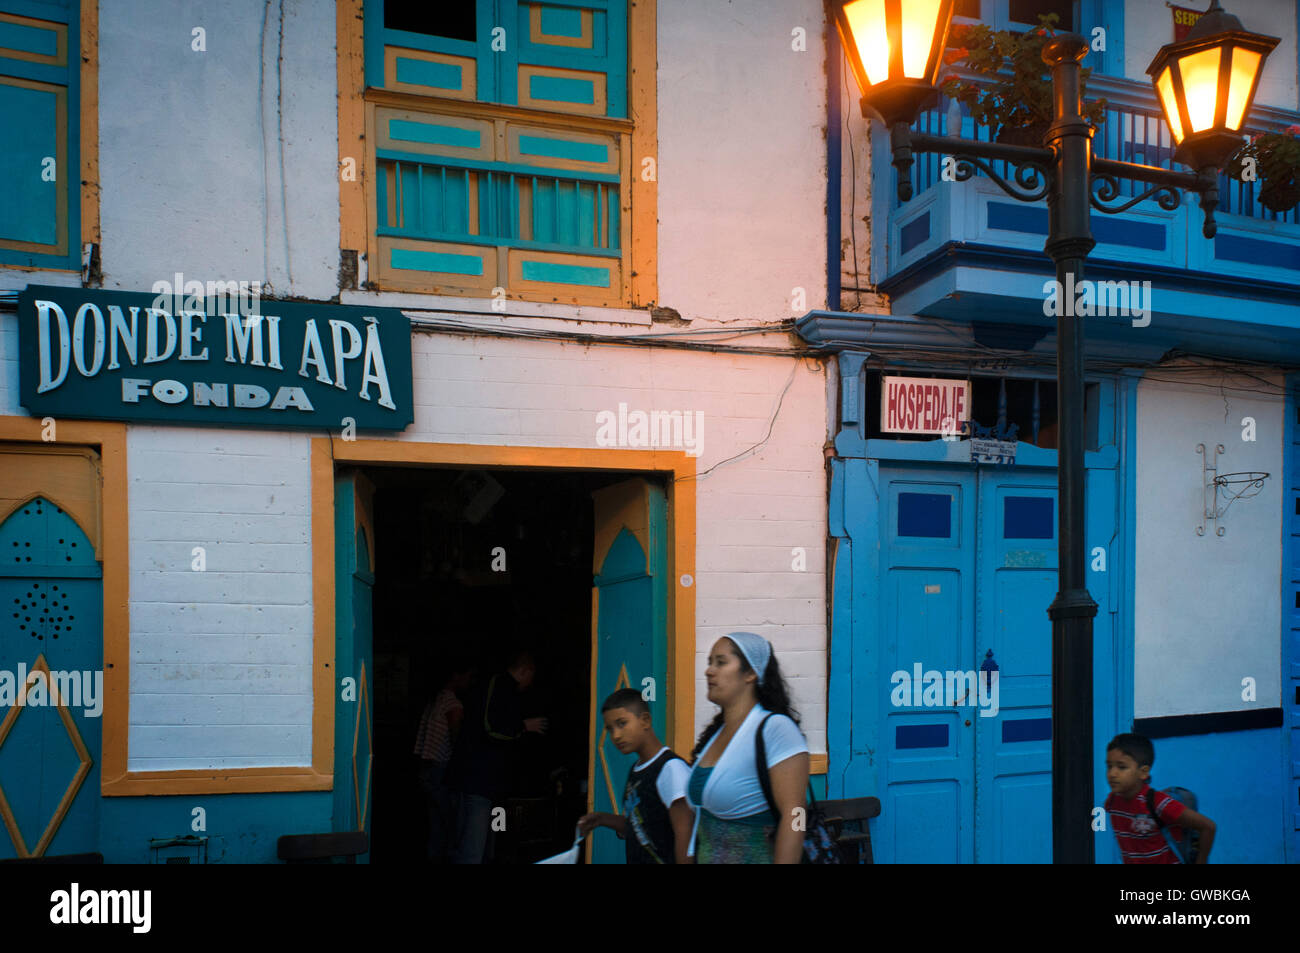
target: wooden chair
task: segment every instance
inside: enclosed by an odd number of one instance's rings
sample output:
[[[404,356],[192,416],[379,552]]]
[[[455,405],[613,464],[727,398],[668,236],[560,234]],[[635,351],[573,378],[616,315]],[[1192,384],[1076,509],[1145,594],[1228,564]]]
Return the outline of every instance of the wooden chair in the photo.
[[[363,831],[348,831],[313,834],[283,835],[277,839],[277,858],[288,863],[329,863],[336,857],[344,857],[346,863],[355,864],[357,855],[368,852],[370,848],[368,834]]]
[[[827,826],[848,860],[852,856],[854,863],[874,863],[868,820],[881,814],[880,800],[874,796],[817,802],[825,814]],[[855,826],[845,831],[845,824]]]

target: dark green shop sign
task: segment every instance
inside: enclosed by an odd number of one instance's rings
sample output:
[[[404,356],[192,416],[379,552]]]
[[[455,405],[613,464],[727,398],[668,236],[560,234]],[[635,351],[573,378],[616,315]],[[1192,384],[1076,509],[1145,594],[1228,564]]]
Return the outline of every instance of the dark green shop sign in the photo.
[[[399,310],[230,297],[177,299],[170,296],[30,285],[19,298],[20,403],[34,416],[339,429],[351,418],[356,429],[402,430],[413,420],[410,323]]]

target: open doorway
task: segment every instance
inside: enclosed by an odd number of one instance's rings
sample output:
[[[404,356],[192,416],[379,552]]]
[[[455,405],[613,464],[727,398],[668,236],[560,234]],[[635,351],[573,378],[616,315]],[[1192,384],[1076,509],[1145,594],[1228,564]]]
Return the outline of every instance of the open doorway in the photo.
[[[424,861],[428,815],[417,781],[413,746],[424,707],[441,686],[454,659],[471,662],[480,681],[504,669],[510,649],[527,648],[536,658],[537,678],[519,697],[522,716],[548,718],[546,734],[527,734],[512,746],[504,831],[494,835],[493,863],[529,863],[568,848],[577,818],[587,810],[592,754],[592,585],[596,531],[592,492],[627,480],[630,474],[543,470],[488,470],[369,466],[362,472],[373,485],[373,788],[370,861],[378,864]]]

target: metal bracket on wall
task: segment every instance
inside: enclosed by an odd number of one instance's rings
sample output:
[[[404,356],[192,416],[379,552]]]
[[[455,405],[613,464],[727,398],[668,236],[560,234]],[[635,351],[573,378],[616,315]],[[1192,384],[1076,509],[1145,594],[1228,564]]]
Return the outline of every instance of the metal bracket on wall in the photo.
[[[1213,452],[1213,460],[1207,456],[1206,445],[1198,444],[1196,450],[1202,457],[1202,482],[1203,502],[1202,523],[1196,529],[1197,535],[1205,535],[1207,521],[1217,523],[1219,515],[1217,504],[1218,489],[1215,480],[1217,476],[1217,455],[1225,453],[1225,447],[1219,443]],[[1216,526],[1216,535],[1221,536],[1225,533],[1224,527]]]
[[[1212,457],[1208,456],[1205,444],[1197,444],[1197,452],[1202,455],[1202,480],[1203,506],[1202,523],[1197,528],[1197,535],[1205,535],[1206,523],[1216,523],[1215,535],[1222,537],[1226,530],[1218,522],[1236,500],[1251,497],[1259,493],[1270,474],[1266,472],[1248,471],[1220,474],[1217,467],[1217,458],[1226,451],[1222,444],[1217,444]],[[1225,502],[1220,505],[1221,497]]]

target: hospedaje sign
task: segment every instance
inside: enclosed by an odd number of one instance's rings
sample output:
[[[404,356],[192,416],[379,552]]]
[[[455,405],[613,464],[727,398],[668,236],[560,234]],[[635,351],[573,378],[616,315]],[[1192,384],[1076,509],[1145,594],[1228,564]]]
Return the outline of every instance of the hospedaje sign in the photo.
[[[971,384],[966,380],[883,376],[881,386],[881,432],[912,434],[961,434],[964,422],[971,416]]]
[[[30,285],[18,298],[20,403],[34,416],[294,428],[341,428],[350,417],[356,429],[402,430],[414,420],[409,320],[397,309],[251,299],[178,298],[137,293]]]

